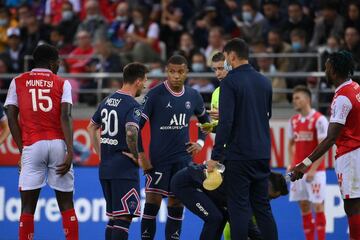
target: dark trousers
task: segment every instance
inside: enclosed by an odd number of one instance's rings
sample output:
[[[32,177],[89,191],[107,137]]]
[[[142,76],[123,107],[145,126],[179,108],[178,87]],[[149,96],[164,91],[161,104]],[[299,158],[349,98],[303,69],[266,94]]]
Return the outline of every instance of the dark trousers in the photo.
[[[248,236],[248,223],[253,213],[254,214],[261,233],[264,240],[277,240],[278,236],[276,224],[272,214],[268,194],[268,178],[270,171],[269,160],[239,160],[237,161],[226,161],[225,179],[228,207],[228,211],[230,219],[231,239],[234,240],[247,240]]]

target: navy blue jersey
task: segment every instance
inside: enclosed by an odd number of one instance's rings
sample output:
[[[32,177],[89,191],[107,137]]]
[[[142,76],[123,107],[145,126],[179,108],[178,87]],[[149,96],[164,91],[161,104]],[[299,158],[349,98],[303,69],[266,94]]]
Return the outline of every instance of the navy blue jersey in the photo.
[[[141,117],[141,107],[132,96],[126,94],[120,91],[119,90],[105,99],[99,106],[92,118],[93,123],[101,126],[101,160],[99,168],[100,179],[127,179],[138,180],[139,178],[137,165],[129,158],[121,153],[124,151],[130,152],[126,142],[126,133],[125,129],[127,125],[133,125],[138,127],[139,121]]]
[[[185,87],[181,93],[176,93],[171,90],[166,81],[164,83],[154,88],[144,97],[142,118],[140,122],[140,127],[142,127],[148,119],[150,122],[151,133],[150,152],[150,158],[151,162],[154,167],[160,164],[171,164],[180,161],[191,161],[191,155],[187,153],[185,145],[189,140],[189,125],[191,116],[196,115],[199,119],[206,115],[207,116],[202,97],[197,91],[189,87]]]
[[[6,118],[2,104],[0,104],[0,121],[6,120],[4,119]]]

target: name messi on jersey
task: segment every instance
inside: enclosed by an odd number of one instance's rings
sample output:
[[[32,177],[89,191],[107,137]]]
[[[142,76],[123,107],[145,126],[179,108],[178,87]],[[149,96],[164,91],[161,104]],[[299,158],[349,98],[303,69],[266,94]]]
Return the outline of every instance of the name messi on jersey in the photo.
[[[43,87],[52,88],[53,86],[53,81],[41,80],[26,80],[26,87]]]
[[[185,127],[188,127],[188,123],[186,123],[186,115],[185,113],[181,113],[179,114],[174,114],[170,121],[169,125],[167,126],[162,126],[161,125],[160,130],[180,130]]]
[[[117,107],[121,101],[123,99],[109,98],[108,98],[105,103],[105,105],[111,106],[113,107]]]

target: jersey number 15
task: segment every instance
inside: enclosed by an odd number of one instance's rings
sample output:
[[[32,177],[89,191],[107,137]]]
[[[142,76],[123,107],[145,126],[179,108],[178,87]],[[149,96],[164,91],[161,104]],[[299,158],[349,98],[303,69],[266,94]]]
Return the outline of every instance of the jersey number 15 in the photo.
[[[32,103],[32,107],[34,112],[38,111],[38,105],[40,109],[40,110],[44,112],[50,112],[53,106],[52,99],[48,96],[44,95],[50,93],[50,89],[29,89],[30,94],[31,92]],[[48,102],[47,103],[47,107],[45,107],[46,104],[39,102],[40,100]]]

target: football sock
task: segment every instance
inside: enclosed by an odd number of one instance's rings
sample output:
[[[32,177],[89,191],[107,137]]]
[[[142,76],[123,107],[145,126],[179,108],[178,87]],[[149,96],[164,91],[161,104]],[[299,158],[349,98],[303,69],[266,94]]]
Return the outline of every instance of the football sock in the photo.
[[[145,205],[141,223],[141,233],[142,233],[141,237],[143,240],[154,239],[154,238],[156,231],[156,217],[160,207],[159,205],[149,203],[145,203]]]
[[[319,212],[317,213],[316,214],[316,220],[315,220],[317,235],[317,239],[320,240],[325,240],[326,234],[325,232],[326,228],[326,220],[324,212]]]
[[[61,211],[62,216],[62,220],[65,236],[66,240],[77,240],[79,239],[78,226],[78,222],[76,214],[74,209],[69,209],[62,212]]]
[[[312,214],[311,212],[307,214],[302,216],[303,220],[303,227],[306,239],[307,240],[314,240],[314,231],[315,226],[313,220]]]
[[[33,239],[34,231],[34,215],[27,213],[22,213],[20,217],[19,228],[19,240],[31,240]]]
[[[183,207],[168,207],[168,216],[166,224],[165,232],[166,240],[171,240],[180,239],[181,229],[183,217]]]

